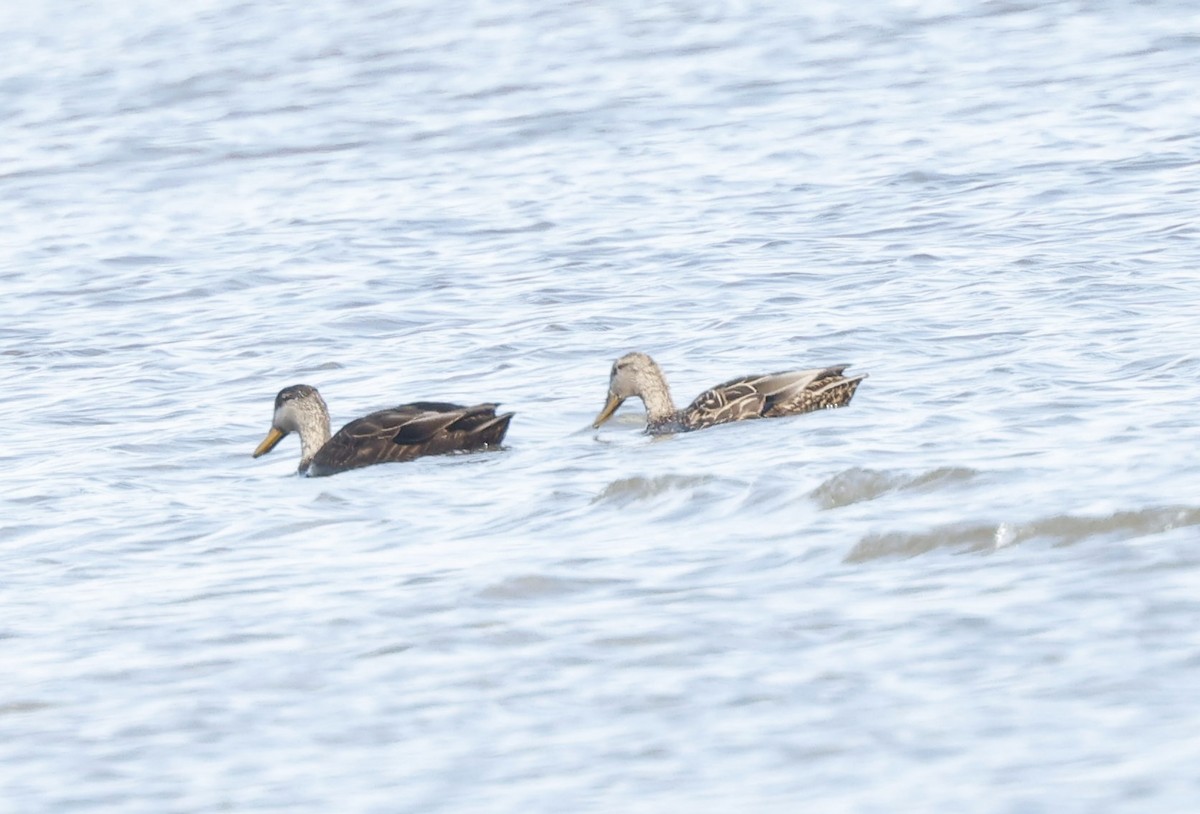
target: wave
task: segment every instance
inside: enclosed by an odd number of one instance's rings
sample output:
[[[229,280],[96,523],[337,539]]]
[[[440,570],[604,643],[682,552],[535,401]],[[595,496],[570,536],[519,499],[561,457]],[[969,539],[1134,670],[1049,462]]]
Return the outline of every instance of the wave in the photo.
[[[945,467],[918,474],[880,472],[876,470],[855,467],[844,471],[826,480],[808,494],[822,509],[831,509],[871,500],[893,491],[930,491],[960,483],[965,483],[977,477],[979,473],[974,469],[959,467]]]
[[[621,478],[611,482],[593,499],[592,503],[612,503],[622,505],[655,497],[667,493],[679,491],[689,493],[696,488],[713,482],[717,479],[711,475],[663,475],[652,477],[644,477],[638,476]]]
[[[966,551],[986,552],[1035,540],[1043,540],[1055,546],[1073,545],[1090,539],[1111,538],[1130,539],[1162,533],[1175,529],[1200,525],[1200,507],[1168,506],[1116,512],[1102,516],[1055,515],[1024,523],[966,523],[945,525],[925,531],[912,533],[896,532],[868,535],[862,538],[845,557],[847,563],[857,563],[885,557],[912,557],[941,548],[954,548]]]

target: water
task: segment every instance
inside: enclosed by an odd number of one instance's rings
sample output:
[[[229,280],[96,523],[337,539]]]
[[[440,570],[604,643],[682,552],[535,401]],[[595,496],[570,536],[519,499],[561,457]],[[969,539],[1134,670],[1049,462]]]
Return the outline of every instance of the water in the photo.
[[[49,0],[0,11],[1,367],[6,431],[0,451],[0,808],[12,812],[449,811],[1193,811],[1200,802],[1200,651],[1198,268],[1200,16],[1185,2],[899,3],[495,3],[95,4]],[[506,450],[297,480],[295,440],[254,461],[278,388],[301,381],[321,387],[337,423],[404,399],[497,400],[517,412]],[[681,402],[733,375],[844,362],[870,374],[850,408],[663,439],[643,437],[636,407],[593,432],[613,358],[635,348],[656,356]]]

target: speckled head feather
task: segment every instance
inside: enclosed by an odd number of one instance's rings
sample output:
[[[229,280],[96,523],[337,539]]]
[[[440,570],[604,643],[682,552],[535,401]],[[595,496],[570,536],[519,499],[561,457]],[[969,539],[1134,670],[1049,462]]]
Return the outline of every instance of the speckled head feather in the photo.
[[[277,395],[275,401],[275,408],[278,409],[284,403],[291,400],[315,397],[319,399],[320,396],[316,388],[308,385],[300,384],[283,388]]]
[[[649,355],[639,352],[630,352],[615,361],[611,369],[608,395],[604,407],[593,422],[593,427],[597,428],[611,417],[627,398],[636,396],[642,400],[646,409],[648,426],[670,423],[677,413],[664,377],[658,365]]]
[[[301,384],[283,388],[276,396],[271,427],[267,435],[253,453],[253,457],[257,458],[271,451],[284,438],[292,432],[299,433],[301,441],[301,454],[300,471],[304,472],[318,452],[330,440],[331,430],[327,406],[316,388]]]

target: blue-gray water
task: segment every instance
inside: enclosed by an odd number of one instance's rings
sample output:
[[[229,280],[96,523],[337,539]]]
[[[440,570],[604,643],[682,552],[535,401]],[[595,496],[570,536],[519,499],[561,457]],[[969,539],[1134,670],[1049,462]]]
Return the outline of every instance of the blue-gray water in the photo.
[[[1200,19],[1192,2],[515,2],[99,3],[38,0],[0,10],[0,404],[0,810],[18,812],[795,812],[1187,812],[1200,806],[1200,437],[1200,246]],[[298,480],[296,440],[255,461],[277,389],[301,381],[321,388],[338,422],[407,399],[497,400],[516,412],[506,449]],[[846,362],[870,374],[850,408],[657,440],[642,435],[636,406],[593,432],[613,358],[635,348],[659,359],[680,401],[734,375]]]

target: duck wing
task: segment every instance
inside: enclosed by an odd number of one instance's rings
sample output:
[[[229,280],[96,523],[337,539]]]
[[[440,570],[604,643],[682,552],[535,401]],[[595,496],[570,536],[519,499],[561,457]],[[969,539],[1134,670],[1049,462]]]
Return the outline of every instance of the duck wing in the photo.
[[[768,396],[754,385],[759,377],[743,377],[722,383],[703,392],[681,413],[682,424],[688,429],[699,429],[719,424],[762,417]]]
[[[513,414],[496,415],[496,404],[466,406],[441,402],[413,402],[373,413],[345,424],[321,449],[313,459],[309,475],[329,474],[379,463],[408,461],[421,456],[482,449],[501,444]]]
[[[702,393],[683,412],[683,423],[691,430],[734,421],[799,414],[827,407],[839,407],[849,403],[858,385],[867,376],[847,377],[842,374],[847,365],[797,371],[787,371],[741,377],[718,385]]]
[[[853,397],[860,382],[866,378],[866,374],[855,376],[844,376],[844,371],[848,365],[839,365],[829,367],[789,373],[772,374],[763,378],[771,380],[773,389],[769,396],[764,412],[765,418],[801,414],[821,409],[840,407],[847,405]]]

